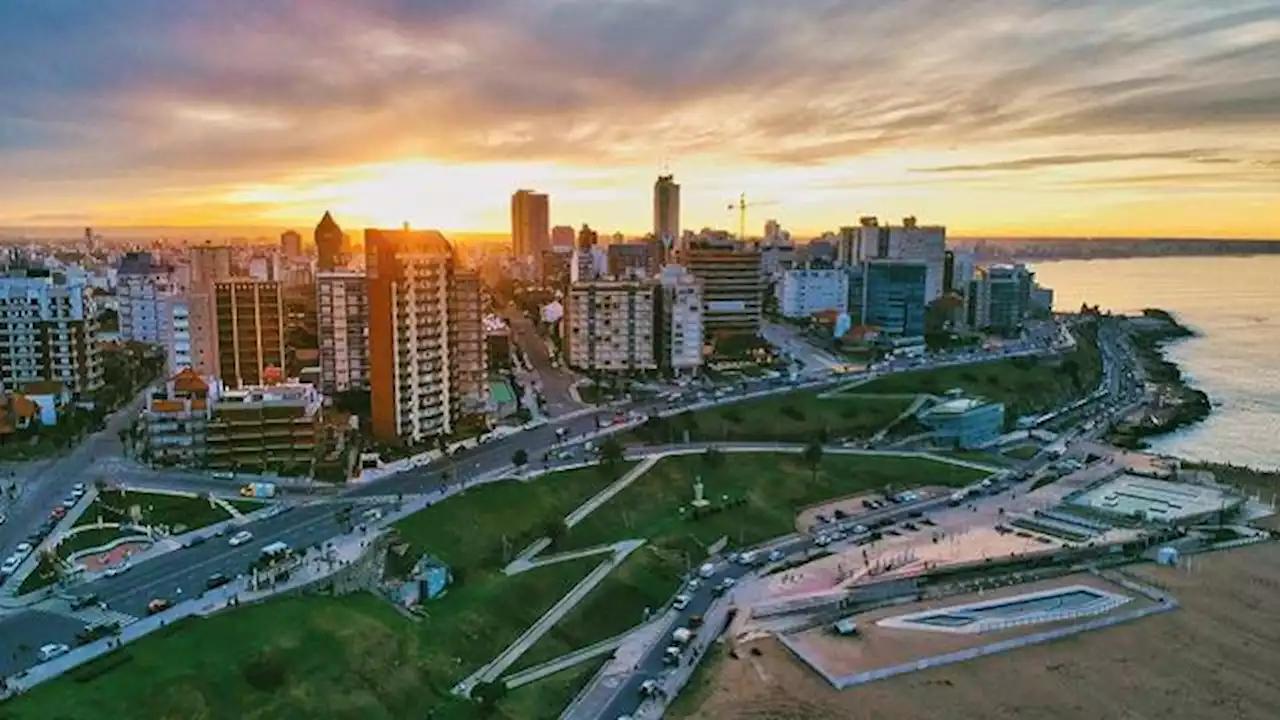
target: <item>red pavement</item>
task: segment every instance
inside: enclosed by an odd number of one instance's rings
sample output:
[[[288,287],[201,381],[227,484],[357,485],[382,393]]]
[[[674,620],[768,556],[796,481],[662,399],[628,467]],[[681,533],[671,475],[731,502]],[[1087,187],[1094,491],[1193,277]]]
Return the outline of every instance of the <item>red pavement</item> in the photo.
[[[128,543],[118,546],[107,552],[84,557],[78,561],[89,572],[97,572],[120,563],[135,554],[149,548],[151,544],[147,542],[139,542],[137,543]]]

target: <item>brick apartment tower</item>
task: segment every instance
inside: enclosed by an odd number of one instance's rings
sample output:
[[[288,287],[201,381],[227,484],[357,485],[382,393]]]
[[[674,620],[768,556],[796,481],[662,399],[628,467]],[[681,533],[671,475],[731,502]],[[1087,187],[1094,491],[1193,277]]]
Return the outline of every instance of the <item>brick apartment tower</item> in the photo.
[[[368,349],[373,432],[380,441],[414,445],[451,432],[460,408],[460,399],[451,365],[455,358],[450,322],[450,309],[454,286],[455,257],[450,243],[437,231],[386,230],[368,229],[364,232],[369,316]]]

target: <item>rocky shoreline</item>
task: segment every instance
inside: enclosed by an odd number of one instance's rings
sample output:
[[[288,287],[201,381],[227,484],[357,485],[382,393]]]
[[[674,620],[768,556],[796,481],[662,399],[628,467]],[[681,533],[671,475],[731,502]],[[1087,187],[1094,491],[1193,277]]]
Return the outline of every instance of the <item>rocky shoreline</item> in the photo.
[[[1179,323],[1173,315],[1163,310],[1151,308],[1143,311],[1142,315],[1128,318],[1130,332],[1137,356],[1145,373],[1148,384],[1155,385],[1154,405],[1139,416],[1130,418],[1116,427],[1108,438],[1114,445],[1132,449],[1146,449],[1146,439],[1165,434],[1199,423],[1208,417],[1212,410],[1211,402],[1206,393],[1190,386],[1177,364],[1165,359],[1164,348],[1168,343],[1194,336],[1195,332]]]

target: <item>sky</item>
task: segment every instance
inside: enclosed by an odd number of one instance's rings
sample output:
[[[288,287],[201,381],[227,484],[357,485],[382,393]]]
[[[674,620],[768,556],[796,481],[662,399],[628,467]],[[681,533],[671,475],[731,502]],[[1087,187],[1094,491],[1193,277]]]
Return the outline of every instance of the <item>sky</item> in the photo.
[[[732,204],[745,192],[752,232],[774,217],[796,233],[818,233],[874,214],[893,221],[910,214],[957,235],[1073,235],[1280,238],[1280,0],[786,0],[12,0],[0,8],[0,226],[265,225],[312,227],[326,208],[346,227],[412,225],[454,231],[506,231],[512,191],[526,186],[550,193],[552,222],[640,234],[652,228],[652,182],[665,167],[682,183],[683,227],[738,227]]]

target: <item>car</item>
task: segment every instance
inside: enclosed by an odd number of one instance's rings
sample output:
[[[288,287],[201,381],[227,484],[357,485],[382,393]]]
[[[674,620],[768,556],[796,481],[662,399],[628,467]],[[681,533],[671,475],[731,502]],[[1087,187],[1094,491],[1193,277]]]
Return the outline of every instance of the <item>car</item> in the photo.
[[[673,604],[674,609],[679,610],[685,609],[692,602],[692,596],[685,594],[680,594],[675,597]]]
[[[82,484],[77,484],[77,486],[72,489],[71,493],[71,497],[78,500],[84,496],[86,492]]]
[[[73,508],[77,504],[78,498],[71,496],[67,496],[62,502],[62,507],[68,509]]]
[[[859,535],[864,534],[868,532],[868,527],[859,523],[852,528],[852,532]]]
[[[207,536],[197,534],[190,537],[185,541],[183,546],[186,548],[192,548],[201,545],[207,541]]]
[[[107,577],[116,577],[125,573],[131,568],[131,564],[127,561],[121,564],[109,567],[103,574]]]
[[[155,598],[148,603],[147,610],[148,614],[156,614],[164,611],[171,607],[171,602],[164,598]]]
[[[94,592],[75,596],[70,599],[69,603],[72,610],[82,610],[100,603],[99,597]]]
[[[51,643],[42,646],[38,651],[38,658],[39,662],[46,662],[65,654],[70,650],[68,645],[60,643]]]
[[[215,573],[208,578],[206,582],[206,588],[211,590],[227,584],[231,582],[231,578],[222,573]]]
[[[66,508],[62,506],[56,506],[51,512],[50,516],[52,519],[59,520],[63,518],[66,514]]]
[[[16,555],[12,555],[5,559],[1,565],[0,563],[0,572],[7,576],[13,574],[21,564],[24,558]]]
[[[26,542],[21,542],[15,547],[15,552],[24,556],[30,554],[33,549],[33,544]]]
[[[0,513],[0,525],[2,525],[7,521],[7,517],[4,513]]]
[[[233,547],[237,547],[245,544],[249,542],[253,539],[253,535],[250,531],[242,530],[233,535],[229,540],[229,544]]]

